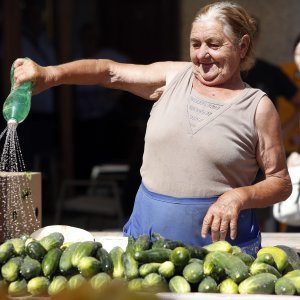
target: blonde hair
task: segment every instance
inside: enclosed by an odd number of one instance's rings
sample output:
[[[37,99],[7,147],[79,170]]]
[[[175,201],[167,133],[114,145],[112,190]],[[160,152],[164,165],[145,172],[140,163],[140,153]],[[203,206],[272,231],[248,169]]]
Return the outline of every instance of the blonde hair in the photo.
[[[208,20],[215,20],[221,23],[223,26],[224,33],[233,41],[231,42],[238,44],[243,36],[247,34],[250,39],[249,47],[245,56],[241,61],[240,66],[240,71],[246,71],[250,69],[254,65],[255,61],[255,57],[253,41],[257,30],[257,24],[256,20],[247,13],[245,9],[238,4],[233,2],[225,1],[220,1],[205,6],[197,13],[194,22],[198,22]]]

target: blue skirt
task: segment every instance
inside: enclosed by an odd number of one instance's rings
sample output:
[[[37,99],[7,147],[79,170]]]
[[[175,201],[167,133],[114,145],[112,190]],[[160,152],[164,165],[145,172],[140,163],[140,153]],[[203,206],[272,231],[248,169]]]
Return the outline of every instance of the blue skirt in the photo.
[[[191,245],[197,245],[204,246],[213,242],[209,234],[205,239],[201,237],[201,231],[202,223],[208,209],[216,200],[219,196],[208,198],[178,198],[159,194],[149,191],[142,183],[137,193],[132,214],[123,229],[124,236],[133,236],[136,238],[144,233],[151,237],[152,233],[156,232],[169,239],[178,240]],[[237,239],[231,240],[229,236],[225,239],[232,245],[236,245],[242,248],[247,253],[255,257],[257,252],[261,247],[261,235],[254,211],[250,209],[241,211],[238,220]]]

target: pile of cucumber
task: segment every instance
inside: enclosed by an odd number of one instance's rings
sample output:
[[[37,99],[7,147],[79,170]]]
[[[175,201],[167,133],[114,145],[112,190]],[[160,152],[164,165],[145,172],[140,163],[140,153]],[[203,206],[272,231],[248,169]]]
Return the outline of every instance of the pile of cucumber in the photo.
[[[136,239],[130,236],[125,250],[117,245],[109,251],[103,248],[101,242],[89,241],[70,243],[64,243],[64,236],[58,232],[54,232],[39,240],[27,236],[11,239],[0,245],[0,259],[1,273],[0,288],[5,288],[9,296],[16,297],[31,295],[36,296],[54,296],[65,290],[74,290],[87,283],[95,290],[99,290],[116,280],[122,280],[130,291],[139,292],[160,293],[164,292],[183,293],[197,292],[206,293],[300,295],[300,260],[296,251],[286,246],[279,246],[265,247],[259,250],[255,258],[225,241],[219,241],[203,247],[187,245],[179,241],[167,239],[156,233],[151,238],[146,235],[142,235]]]

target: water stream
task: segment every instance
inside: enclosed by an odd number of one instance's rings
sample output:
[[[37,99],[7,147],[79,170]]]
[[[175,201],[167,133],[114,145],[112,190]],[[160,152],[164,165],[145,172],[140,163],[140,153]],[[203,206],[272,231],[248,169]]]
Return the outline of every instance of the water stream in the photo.
[[[7,126],[0,135],[0,142],[5,137],[3,150],[0,162],[0,225],[1,239],[7,239],[20,236],[22,234],[29,234],[33,231],[39,228],[39,222],[36,213],[30,185],[32,175],[30,172],[26,172],[26,169],[21,150],[17,133],[17,125],[8,124],[8,128]]]

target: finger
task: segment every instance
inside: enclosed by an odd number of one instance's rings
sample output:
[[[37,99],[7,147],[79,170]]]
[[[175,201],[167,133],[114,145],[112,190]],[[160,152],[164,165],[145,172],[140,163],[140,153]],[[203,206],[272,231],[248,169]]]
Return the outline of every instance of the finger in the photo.
[[[237,219],[235,218],[236,219],[232,219],[230,223],[230,237],[233,241],[236,238],[237,234]]]
[[[211,233],[212,241],[214,242],[219,240],[220,238],[220,225],[221,221],[220,218],[214,218],[213,222],[211,226]]]
[[[25,60],[26,59],[20,58],[19,58],[15,60],[13,64],[14,66],[14,68],[16,68],[24,64]]]
[[[225,240],[228,230],[228,227],[229,225],[227,220],[222,220],[220,227],[220,240]]]
[[[206,238],[208,234],[209,230],[213,220],[213,216],[209,214],[207,214],[203,220],[202,228],[201,233],[202,238]]]

